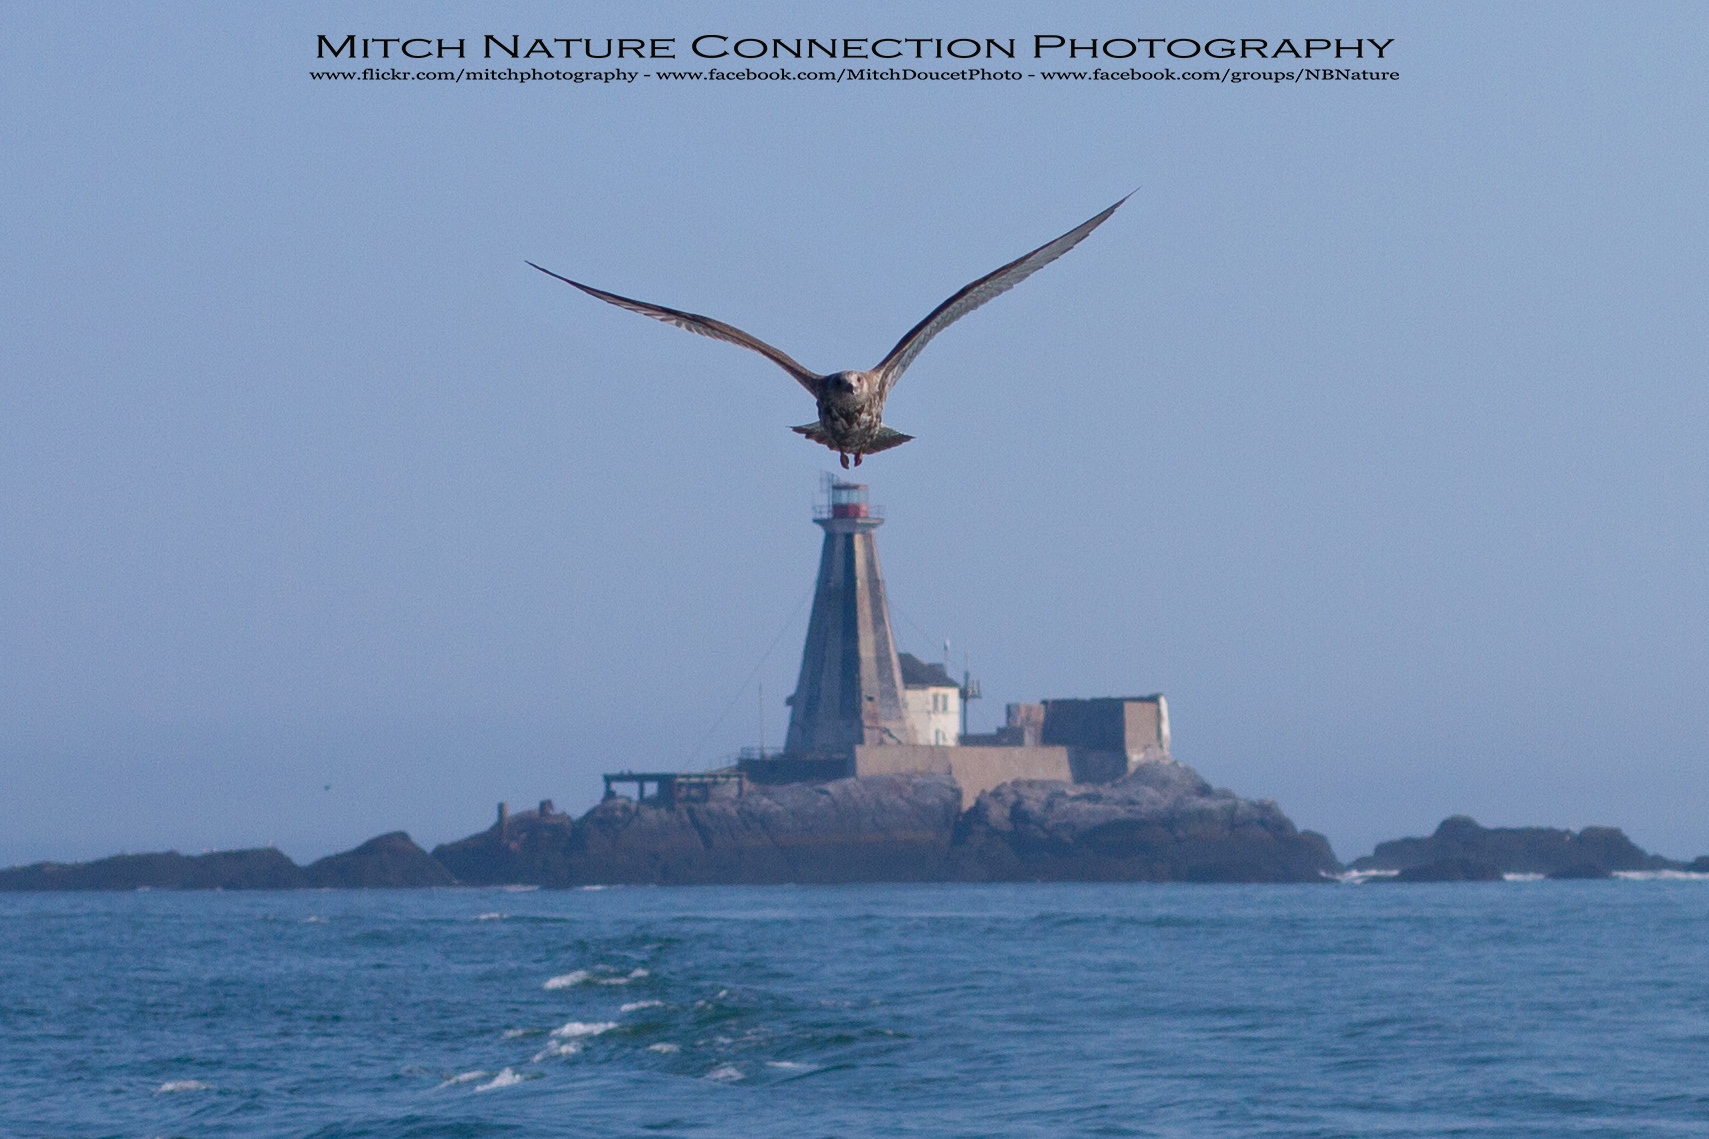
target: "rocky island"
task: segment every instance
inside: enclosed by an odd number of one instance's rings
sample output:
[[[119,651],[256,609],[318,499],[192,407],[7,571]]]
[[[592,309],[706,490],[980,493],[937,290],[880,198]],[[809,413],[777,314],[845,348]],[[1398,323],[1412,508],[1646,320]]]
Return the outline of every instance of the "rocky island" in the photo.
[[[455,883],[449,872],[401,831],[378,836],[353,849],[301,867],[277,849],[270,847],[187,856],[177,852],[124,854],[84,863],[40,863],[0,870],[0,891],[53,891],[165,889],[206,890],[440,886]]]
[[[1378,844],[1373,853],[1349,864],[1353,871],[1394,870],[1398,881],[1450,881],[1499,879],[1506,874],[1534,874],[1554,878],[1605,878],[1617,871],[1672,870],[1709,871],[1709,855],[1687,864],[1644,852],[1616,827],[1586,827],[1579,831],[1538,827],[1516,828],[1484,828],[1469,816],[1457,815],[1445,819],[1431,836],[1397,839]]]
[[[704,801],[667,808],[623,798],[607,799],[573,823],[567,816],[529,812],[503,818],[488,830],[432,852],[462,882],[551,885],[915,881],[1188,881],[1305,882],[1326,880],[1340,869],[1326,838],[1298,830],[1274,803],[1248,801],[1212,787],[1188,766],[1169,761],[1146,764],[1112,783],[1088,785],[1065,781],[1019,780],[982,792],[965,812],[960,809],[961,789],[947,778],[924,775],[885,775],[724,791]]]
[[[399,831],[301,868],[272,848],[186,856],[176,853],[119,856],[81,864],[42,863],[0,871],[0,890],[224,889],[526,884],[553,887],[599,884],[819,883],[949,881],[1323,882],[1341,869],[1323,835],[1299,831],[1272,801],[1254,802],[1211,786],[1186,764],[1151,762],[1108,784],[1020,779],[986,790],[962,811],[962,790],[951,778],[929,775],[876,775],[809,783],[721,788],[702,802],[678,803],[610,797],[576,819],[551,808],[501,815],[488,830],[425,852]]]

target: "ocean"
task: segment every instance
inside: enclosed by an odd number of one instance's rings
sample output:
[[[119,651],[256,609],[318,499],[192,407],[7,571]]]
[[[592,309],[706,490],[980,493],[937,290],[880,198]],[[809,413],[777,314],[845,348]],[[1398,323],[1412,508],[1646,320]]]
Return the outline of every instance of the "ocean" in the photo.
[[[9,1136],[529,1137],[534,1136],[1701,1136],[1709,1134],[1709,880],[1644,880],[1417,885],[956,885],[0,895],[0,1133]]]

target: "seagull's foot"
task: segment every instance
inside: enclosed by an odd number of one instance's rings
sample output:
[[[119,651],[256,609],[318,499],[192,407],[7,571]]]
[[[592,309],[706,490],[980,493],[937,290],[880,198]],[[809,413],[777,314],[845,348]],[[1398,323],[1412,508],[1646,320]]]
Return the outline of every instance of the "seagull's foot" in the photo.
[[[840,453],[840,461],[843,469],[848,469],[850,466],[849,456],[845,453]]]
[[[862,453],[857,453],[854,458],[854,466],[858,467],[862,463],[863,455]]]

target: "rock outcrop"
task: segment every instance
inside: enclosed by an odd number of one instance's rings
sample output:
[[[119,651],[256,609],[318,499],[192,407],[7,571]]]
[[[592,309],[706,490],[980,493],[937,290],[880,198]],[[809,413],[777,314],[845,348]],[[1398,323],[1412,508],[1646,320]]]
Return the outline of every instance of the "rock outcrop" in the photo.
[[[984,793],[966,813],[960,812],[959,788],[942,776],[883,775],[804,784],[719,789],[706,802],[671,805],[620,798],[608,799],[574,822],[547,826],[526,814],[503,819],[487,831],[433,851],[463,882],[543,884],[829,883],[895,881],[1136,881],[1319,882],[1341,869],[1323,836],[1298,831],[1274,803],[1245,801],[1227,790],[1215,790],[1189,767],[1167,761],[1146,764],[1116,782],[1096,786],[1053,781],[1014,781]]]
[[[0,872],[0,889],[403,887],[450,885],[735,884],[942,881],[1122,881],[1321,882],[1340,868],[1323,836],[1297,830],[1272,801],[1252,802],[1211,786],[1184,764],[1160,760],[1106,785],[1021,780],[988,790],[963,814],[960,788],[945,775],[887,775],[769,786],[716,785],[698,803],[610,798],[574,820],[543,803],[538,811],[501,814],[491,829],[425,853],[403,832],[390,833],[301,869],[276,850],[224,852],[189,858],[175,853],[127,856],[77,865],[42,864]]]
[[[1368,880],[1375,883],[1391,882],[1410,883],[1435,882],[1477,882],[1500,881],[1504,879],[1503,871],[1494,863],[1456,856],[1405,868],[1393,877],[1378,877]]]
[[[453,885],[456,880],[446,867],[413,842],[407,832],[397,831],[376,837],[349,851],[324,857],[302,870],[302,885],[309,887],[342,888],[403,888]]]
[[[539,819],[519,814],[479,835],[437,848],[434,853],[464,882],[525,882],[549,886],[596,884],[826,883],[941,880],[959,809],[959,788],[936,777],[873,776],[822,783],[750,787],[739,796],[733,788],[719,788],[704,802],[669,805],[618,798],[603,801],[571,825],[543,826]]]
[[[1387,869],[1402,870],[1450,859],[1462,859],[1491,864],[1503,872],[1550,875],[1576,867],[1596,867],[1605,871],[1679,869],[1683,864],[1643,851],[1616,827],[1587,827],[1578,832],[1548,828],[1484,828],[1467,816],[1453,816],[1444,820],[1430,837],[1397,839],[1379,844],[1373,853],[1350,864],[1353,870]]]
[[[435,847],[431,856],[447,868],[459,883],[470,885],[532,884],[541,885],[565,885],[571,882],[570,841],[575,826],[569,815],[552,810],[549,800],[537,811],[503,813],[490,829],[467,838]]]
[[[400,887],[452,885],[452,874],[400,831],[377,837],[352,850],[323,858],[303,869],[274,847],[209,853],[190,857],[175,851],[117,856],[85,863],[42,863],[0,870],[0,891],[169,889],[174,890],[287,889],[309,887]]]
[[[1211,786],[1191,768],[1175,762],[1145,763],[1112,784],[1090,785],[1040,781],[1016,781],[982,794],[959,823],[952,857],[956,877],[966,880],[1265,882],[1325,882],[1341,868],[1324,836],[1298,831],[1272,800],[1250,801]]]
[[[302,869],[274,847],[243,850],[213,852],[197,856],[185,856],[175,851],[115,856],[91,862],[65,864],[46,862],[0,870],[0,890],[255,889],[293,888],[302,885]]]

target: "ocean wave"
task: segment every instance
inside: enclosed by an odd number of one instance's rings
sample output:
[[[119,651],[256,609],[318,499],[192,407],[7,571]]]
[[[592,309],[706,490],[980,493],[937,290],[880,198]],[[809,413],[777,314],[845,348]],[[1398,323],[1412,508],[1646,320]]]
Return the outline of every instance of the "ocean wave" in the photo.
[[[547,1030],[535,1028],[512,1028],[504,1031],[502,1035],[504,1039],[512,1039],[532,1035],[536,1035],[544,1033]]]
[[[1374,878],[1388,878],[1399,875],[1399,870],[1377,869],[1375,870],[1350,870],[1334,876],[1335,880],[1345,883],[1358,884]]]
[[[164,1082],[158,1087],[154,1094],[165,1094],[194,1091],[209,1090],[212,1086],[202,1081],[191,1079]]]
[[[566,974],[552,977],[543,983],[542,988],[546,990],[555,990],[574,986],[588,980],[590,975],[588,971],[578,969]]]
[[[531,1059],[530,1063],[538,1063],[545,1059],[576,1054],[582,1050],[582,1045],[574,1042],[554,1042],[535,1054]]]
[[[668,1042],[660,1042],[648,1046],[648,1050],[654,1052],[664,1054],[671,1054],[681,1052],[681,1046],[677,1044]]]
[[[733,1064],[723,1064],[706,1073],[703,1078],[710,1080],[726,1082],[733,1082],[745,1078],[745,1073],[737,1066]]]
[[[479,1085],[472,1090],[482,1092],[512,1086],[530,1078],[528,1075],[519,1074],[509,1067],[505,1067],[487,1083]]]
[[[513,885],[506,885],[499,888],[504,892],[510,892],[515,893],[536,891],[540,889],[539,885],[525,884],[517,884]]]
[[[1543,880],[1545,876],[1539,873],[1525,872],[1509,872],[1502,875],[1504,881],[1538,881]]]
[[[642,979],[650,976],[649,970],[642,968],[636,968],[625,976],[598,979],[597,983],[610,986],[625,985],[634,980]]]
[[[620,1013],[627,1013],[649,1008],[663,1007],[665,1001],[654,999],[645,1000],[626,1003],[620,1006]]]
[[[1641,870],[1639,871],[1614,871],[1613,876],[1618,879],[1638,881],[1667,880],[1685,880],[1702,881],[1709,880],[1709,873],[1679,870]]]
[[[619,1026],[616,1022],[587,1022],[571,1021],[549,1033],[555,1039],[570,1039],[599,1035]]]
[[[500,912],[489,912],[477,915],[476,921],[483,921],[502,920],[508,917],[508,914]]]
[[[487,1078],[493,1075],[491,1072],[483,1070],[475,1070],[454,1075],[446,1079],[439,1084],[440,1088],[468,1083]]]

